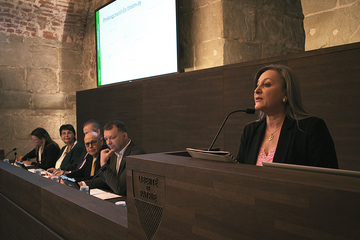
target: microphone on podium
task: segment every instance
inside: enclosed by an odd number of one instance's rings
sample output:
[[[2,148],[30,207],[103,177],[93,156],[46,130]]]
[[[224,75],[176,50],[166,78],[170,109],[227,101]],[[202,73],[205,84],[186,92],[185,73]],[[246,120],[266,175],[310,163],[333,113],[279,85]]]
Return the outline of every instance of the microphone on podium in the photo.
[[[224,120],[222,124],[215,137],[210,146],[207,150],[203,150],[190,148],[186,148],[186,151],[192,156],[190,157],[196,158],[215,161],[228,162],[237,162],[237,160],[232,156],[230,152],[226,151],[210,151],[213,146],[215,142],[227,120],[230,115],[237,112],[244,112],[248,114],[253,114],[255,113],[255,109],[247,109],[245,110],[237,110],[229,113]]]
[[[228,117],[234,113],[241,112],[245,112],[247,114],[253,114],[255,113],[255,109],[247,109],[245,110],[236,110],[232,112],[229,113],[225,118],[216,135],[207,151],[211,151],[211,147],[212,148],[220,133],[226,122],[228,118]]]

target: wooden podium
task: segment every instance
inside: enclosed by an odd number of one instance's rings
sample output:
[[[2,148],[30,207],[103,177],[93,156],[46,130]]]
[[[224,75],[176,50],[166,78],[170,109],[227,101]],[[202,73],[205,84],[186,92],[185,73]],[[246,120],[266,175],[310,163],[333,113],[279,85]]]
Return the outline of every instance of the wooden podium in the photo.
[[[41,239],[45,240],[60,239],[127,239],[127,213],[126,209],[109,202],[94,197],[75,189],[34,174],[18,167],[13,166],[7,163],[0,161],[0,231],[1,239]]]
[[[129,239],[159,240],[178,239],[356,239],[360,236],[359,220],[360,212],[360,177],[354,177],[294,170],[270,168],[233,163],[216,162],[190,158],[184,151],[173,153],[162,153],[132,156],[127,157],[127,185],[128,233]]]
[[[360,211],[360,177],[355,177],[295,170],[260,167],[242,164],[210,161],[190,158],[186,152],[173,152],[141,155],[127,157],[127,208],[121,207],[36,175],[25,170],[0,161],[0,232],[3,239],[95,239],[149,240],[198,239],[321,239],[357,239],[360,235],[359,221]]]

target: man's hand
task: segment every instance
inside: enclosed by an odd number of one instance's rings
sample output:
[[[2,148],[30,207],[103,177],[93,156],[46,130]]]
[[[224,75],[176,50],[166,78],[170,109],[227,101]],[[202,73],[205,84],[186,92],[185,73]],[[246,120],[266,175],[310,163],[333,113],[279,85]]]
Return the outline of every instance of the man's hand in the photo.
[[[54,176],[59,176],[63,174],[65,172],[62,170],[53,168],[49,168],[48,170],[47,168],[47,172],[53,175]]]
[[[53,173],[55,176],[59,176],[63,175],[64,171],[60,170],[57,171]]]
[[[111,155],[112,155],[113,151],[109,149],[105,149],[103,150],[102,150],[100,155],[101,155],[100,164],[101,168],[104,164],[106,164],[108,160],[109,160]]]

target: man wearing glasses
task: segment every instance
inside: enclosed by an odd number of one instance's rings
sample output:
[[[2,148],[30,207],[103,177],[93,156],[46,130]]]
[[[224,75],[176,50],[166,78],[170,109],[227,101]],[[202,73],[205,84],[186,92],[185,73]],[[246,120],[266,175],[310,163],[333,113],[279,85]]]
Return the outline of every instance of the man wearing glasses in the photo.
[[[84,182],[80,182],[79,185],[84,185],[84,183],[91,188],[96,188],[107,189],[112,191],[116,194],[126,196],[126,156],[131,155],[145,154],[146,153],[142,148],[135,144],[132,140],[128,138],[128,135],[126,127],[124,123],[117,120],[115,120],[108,123],[104,126],[104,138],[108,147],[100,152],[100,163],[101,169],[99,175],[100,177],[94,179],[92,182],[88,180]]]
[[[97,171],[100,167],[100,158],[101,150],[105,149],[104,148],[103,145],[104,146],[102,138],[97,132],[89,132],[85,135],[84,139],[84,143],[88,154],[85,157],[83,166],[80,168],[76,170],[66,174],[67,177],[73,178],[77,181],[83,181],[84,185],[90,185],[92,179]]]

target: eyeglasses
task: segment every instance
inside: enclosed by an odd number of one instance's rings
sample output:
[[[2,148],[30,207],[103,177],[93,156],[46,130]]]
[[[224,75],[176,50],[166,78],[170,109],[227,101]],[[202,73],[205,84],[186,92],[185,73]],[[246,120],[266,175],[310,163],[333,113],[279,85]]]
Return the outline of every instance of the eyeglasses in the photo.
[[[95,141],[96,140],[89,142],[85,143],[85,146],[88,147],[95,145],[98,141],[97,140]]]

